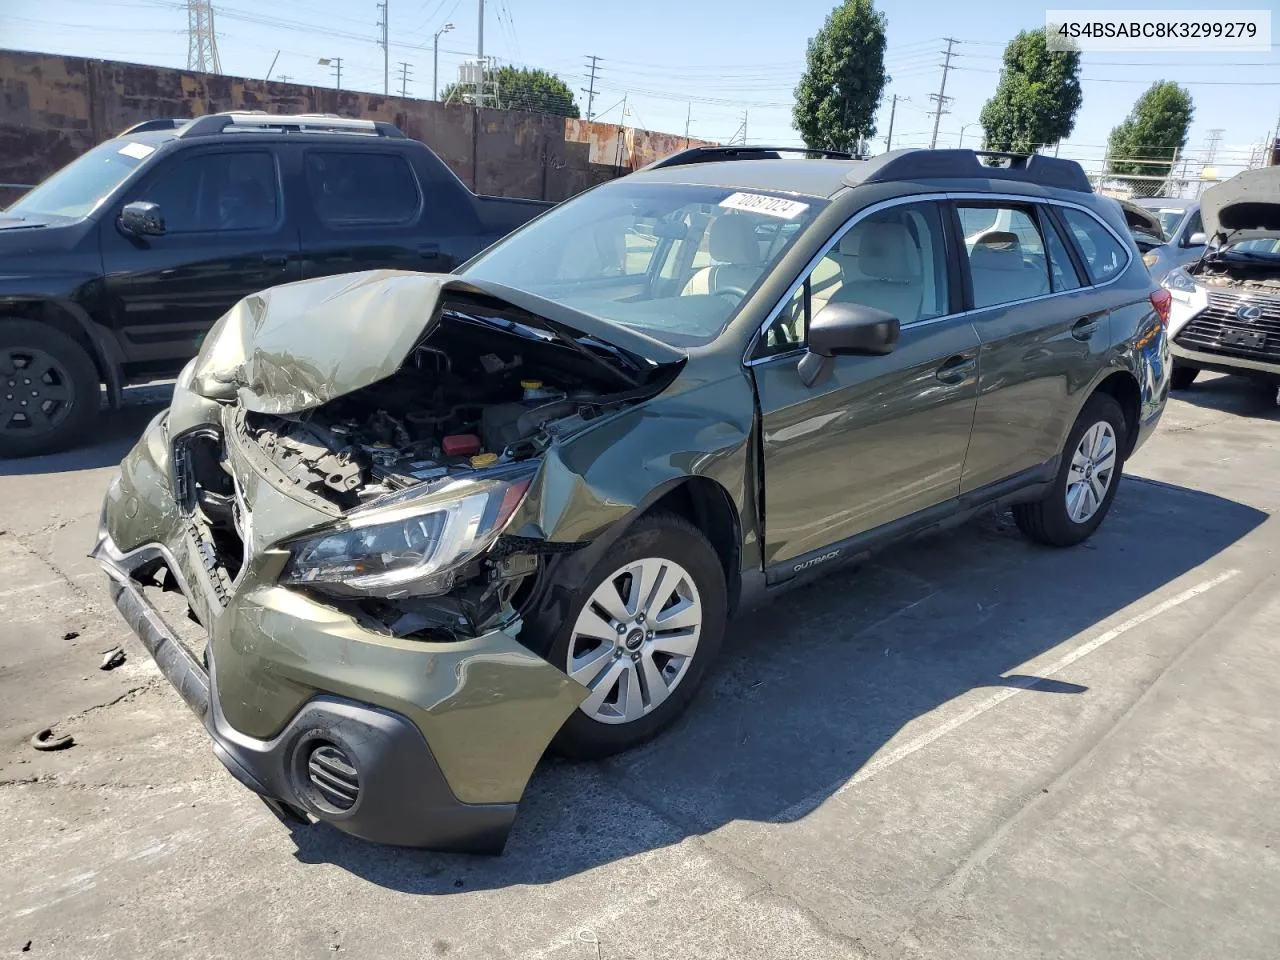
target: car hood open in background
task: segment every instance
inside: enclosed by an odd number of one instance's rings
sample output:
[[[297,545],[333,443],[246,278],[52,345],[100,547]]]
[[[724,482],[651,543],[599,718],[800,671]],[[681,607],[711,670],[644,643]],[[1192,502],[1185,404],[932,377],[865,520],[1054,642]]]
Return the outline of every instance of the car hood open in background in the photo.
[[[244,298],[214,326],[191,369],[191,386],[209,398],[227,400],[237,397],[245,408],[257,413],[292,414],[316,407],[391,376],[403,365],[412,350],[440,321],[442,303],[449,294],[489,297],[523,313],[521,324],[562,340],[587,336],[622,350],[643,365],[656,366],[685,360],[684,352],[629,328],[500,284],[451,276],[382,270],[320,278],[274,287]]]
[[[1248,239],[1280,237],[1280,167],[1265,167],[1245,171],[1226,181],[1207,189],[1201,197],[1201,213],[1205,229],[1209,236],[1235,243]]]

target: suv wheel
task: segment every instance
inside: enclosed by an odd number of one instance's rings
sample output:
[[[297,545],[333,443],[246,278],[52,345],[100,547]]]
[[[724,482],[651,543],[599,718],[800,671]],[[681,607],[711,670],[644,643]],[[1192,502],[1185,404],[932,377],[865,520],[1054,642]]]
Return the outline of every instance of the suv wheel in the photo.
[[[1014,505],[1013,515],[1020,530],[1032,540],[1052,546],[1072,546],[1088,538],[1099,526],[1109,510],[1120,481],[1127,438],[1126,422],[1119,404],[1109,394],[1097,393],[1088,400],[1071,431],[1061,457],[1058,474],[1043,498],[1034,502]]]
[[[1200,372],[1198,368],[1183,365],[1175,363],[1171,372],[1170,379],[1171,388],[1175,390],[1185,390],[1191,387]]]
[[[99,376],[92,359],[85,349],[61,331],[37,322],[25,320],[1,320],[0,325],[0,457],[22,457],[53,452],[73,445],[86,437],[98,415],[100,400]]]
[[[640,519],[605,555],[583,582],[549,651],[549,660],[592,692],[565,724],[552,745],[563,755],[582,759],[604,757],[648,740],[675,719],[689,702],[721,645],[726,619],[726,590],[724,572],[715,551],[700,531],[675,515],[657,514]]]

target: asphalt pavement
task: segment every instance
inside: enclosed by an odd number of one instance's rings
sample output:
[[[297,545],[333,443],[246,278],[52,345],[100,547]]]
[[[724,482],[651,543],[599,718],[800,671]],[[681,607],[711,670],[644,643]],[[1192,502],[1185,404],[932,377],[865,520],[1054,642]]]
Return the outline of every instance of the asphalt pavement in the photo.
[[[102,575],[86,557],[111,469],[163,400],[163,388],[130,391],[131,405],[106,421],[97,444],[82,452],[0,464],[0,860],[0,954],[74,958],[619,958],[1148,958],[1274,960],[1280,953],[1280,586],[1274,571],[1280,536],[1280,413],[1272,390],[1209,376],[1171,403],[1156,437],[1133,459],[1108,521],[1088,545],[1060,552],[1025,543],[1007,515],[992,514],[787,594],[762,612],[733,623],[720,664],[686,715],[658,741],[604,763],[544,762],[530,785],[505,855],[491,859],[374,847],[321,826],[287,828],[222,769],[198,725],[109,604]],[[75,741],[59,752],[35,752],[28,739],[44,726]],[[111,672],[98,667],[117,644],[127,660]]]

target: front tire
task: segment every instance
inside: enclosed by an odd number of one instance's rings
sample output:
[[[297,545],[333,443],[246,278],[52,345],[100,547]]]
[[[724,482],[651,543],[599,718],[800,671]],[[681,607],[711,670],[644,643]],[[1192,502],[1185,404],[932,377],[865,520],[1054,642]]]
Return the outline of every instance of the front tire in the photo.
[[[584,579],[550,647],[547,659],[592,692],[563,726],[552,745],[557,753],[576,759],[597,759],[633,747],[655,736],[685,709],[707,672],[721,645],[727,614],[727,594],[724,571],[714,549],[700,531],[678,516],[662,513],[641,518],[608,551]]]
[[[26,457],[58,451],[79,443],[88,436],[98,416],[100,404],[100,380],[92,358],[80,344],[56,328],[28,320],[0,320],[0,458]]]
[[[1057,547],[1074,546],[1091,536],[1109,512],[1121,478],[1127,441],[1127,427],[1123,412],[1116,400],[1108,394],[1098,392],[1087,401],[1069,435],[1061,457],[1058,473],[1045,496],[1038,501],[1014,505],[1012,513],[1021,533],[1036,542]]]
[[[1189,389],[1197,378],[1200,371],[1198,368],[1182,365],[1175,363],[1171,372],[1170,379],[1171,388],[1178,391]]]

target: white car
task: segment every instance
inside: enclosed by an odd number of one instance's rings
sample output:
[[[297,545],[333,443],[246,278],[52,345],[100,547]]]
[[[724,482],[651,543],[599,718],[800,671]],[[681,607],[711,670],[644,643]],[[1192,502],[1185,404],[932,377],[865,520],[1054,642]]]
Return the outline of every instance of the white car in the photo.
[[[1201,369],[1253,376],[1280,385],[1280,166],[1249,170],[1206,191],[1201,198],[1201,215],[1210,241],[1203,256],[1194,263],[1172,270],[1161,284],[1173,295],[1169,325],[1174,364],[1171,379],[1173,389],[1189,389]]]

